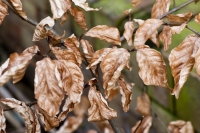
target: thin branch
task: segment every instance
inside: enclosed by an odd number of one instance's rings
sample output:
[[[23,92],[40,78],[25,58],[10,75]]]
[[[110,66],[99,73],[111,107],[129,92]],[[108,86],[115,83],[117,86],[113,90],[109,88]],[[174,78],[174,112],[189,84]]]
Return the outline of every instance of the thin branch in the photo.
[[[200,32],[198,32],[191,28],[187,25],[186,24],[186,28],[190,30],[196,34],[196,35],[200,36]]]
[[[38,101],[33,101],[35,102],[26,103],[26,105],[30,107],[38,103],[36,102]],[[8,109],[3,109],[3,111],[7,111],[14,110],[14,108],[6,108]]]

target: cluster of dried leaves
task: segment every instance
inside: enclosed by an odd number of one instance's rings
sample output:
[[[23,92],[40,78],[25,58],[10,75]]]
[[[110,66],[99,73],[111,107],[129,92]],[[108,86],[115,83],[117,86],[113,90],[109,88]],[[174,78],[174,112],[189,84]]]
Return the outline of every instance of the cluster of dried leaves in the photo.
[[[84,36],[94,37],[116,45],[111,48],[105,48],[95,51],[89,41],[81,38],[77,39],[75,35],[65,38],[65,33],[61,36],[55,36],[50,30],[55,24],[55,20],[60,19],[62,25],[68,18],[68,13],[71,14],[76,22],[83,30],[88,30],[83,10],[88,11],[96,11],[100,10],[89,7],[85,0],[49,0],[53,16],[44,18],[36,27],[33,36],[33,41],[38,41],[47,37],[52,38],[49,46],[56,58],[46,56],[41,60],[36,63],[35,76],[34,82],[35,88],[34,92],[37,103],[33,109],[27,106],[22,102],[12,98],[0,99],[1,102],[19,112],[24,119],[27,127],[27,132],[40,132],[40,125],[37,117],[39,116],[44,125],[45,130],[49,130],[59,125],[61,121],[65,120],[69,112],[73,110],[75,115],[68,117],[63,126],[58,132],[72,132],[77,129],[84,119],[85,116],[88,115],[88,121],[102,121],[111,119],[117,116],[117,112],[113,109],[109,107],[106,99],[111,100],[119,93],[123,96],[121,98],[123,109],[126,113],[129,109],[129,106],[132,99],[132,93],[133,83],[127,83],[121,75],[121,71],[125,68],[132,70],[129,64],[130,60],[130,51],[124,48],[118,48],[121,44],[119,31],[116,27],[112,27],[105,25],[99,25],[92,28],[85,32]],[[134,44],[134,49],[137,51],[136,56],[139,68],[139,75],[145,84],[159,86],[170,89],[166,75],[166,65],[160,52],[149,47],[145,43],[149,38],[158,48],[160,45],[160,39],[163,43],[166,52],[172,42],[172,34],[179,34],[186,27],[188,23],[193,17],[193,13],[175,14],[169,14],[163,19],[159,19],[169,10],[170,0],[156,0],[152,10],[151,18],[146,20],[136,19],[131,20],[125,23],[124,28],[125,30],[123,35],[127,41],[128,45],[131,46]],[[181,89],[186,81],[188,76],[194,64],[199,75],[200,73],[200,37],[194,34],[191,34],[183,40],[181,44],[172,50],[169,56],[170,65],[175,82],[175,86],[170,93],[174,95],[178,98]],[[0,87],[12,78],[14,84],[23,78],[26,69],[33,56],[40,53],[38,46],[31,46],[23,51],[21,54],[15,53],[11,54],[7,61],[0,66]],[[147,94],[142,94],[137,100],[137,110],[144,116],[143,120],[139,122],[132,128],[132,132],[143,133],[148,133],[151,126],[152,120],[150,109],[150,101]],[[84,85],[84,76],[80,69],[83,58],[88,62],[87,68],[94,74],[94,78],[88,81],[89,88],[88,99],[82,96]],[[173,133],[183,133],[194,132],[190,122],[178,121],[169,123],[169,130]],[[22,3],[18,0],[8,0],[13,9],[25,20],[27,20],[26,14],[22,9]],[[105,99],[95,86],[99,84],[97,80],[100,76],[97,71],[99,65],[103,74],[103,84]],[[0,0],[0,24],[7,14],[8,10],[7,5]],[[5,119],[1,108],[1,131],[5,132]],[[103,125],[104,131],[113,132],[106,122]],[[132,0],[133,7],[136,7],[142,0]],[[194,20],[200,24],[200,14],[195,16]],[[64,49],[56,46],[63,41]],[[127,10],[124,14],[130,14],[132,10]],[[159,28],[162,32],[159,34],[158,30]],[[132,35],[134,35],[134,39],[132,43]],[[83,48],[81,53],[80,46]],[[65,105],[61,106],[62,102]]]

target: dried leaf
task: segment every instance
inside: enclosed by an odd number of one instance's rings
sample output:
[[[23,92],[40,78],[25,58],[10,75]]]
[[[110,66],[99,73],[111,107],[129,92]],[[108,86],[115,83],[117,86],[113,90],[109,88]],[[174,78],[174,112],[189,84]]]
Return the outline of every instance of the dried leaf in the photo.
[[[194,58],[190,56],[192,55],[195,42],[197,39],[197,38],[194,34],[190,34],[192,35],[187,36],[180,45],[174,48],[171,52],[169,56],[169,62],[172,72],[172,74],[174,78],[175,84],[174,89],[172,93],[174,95],[175,95],[177,99],[179,96],[180,91],[182,87],[186,81],[190,72],[191,72],[192,68],[194,64]]]
[[[117,117],[117,112],[109,107],[108,106],[106,101],[103,97],[100,92],[97,91],[95,86],[94,86],[90,87],[90,88],[88,96],[91,106],[88,110],[88,121],[100,121],[107,120]]]
[[[71,15],[75,17],[74,18],[76,22],[79,26],[80,27],[85,30],[87,30],[87,28],[85,16],[83,11],[76,7],[71,7],[70,10]]]
[[[197,38],[197,40],[195,41],[194,48],[193,48],[193,52],[192,55],[191,55],[192,57],[196,57],[197,54],[199,50],[200,47],[200,37]],[[197,62],[195,61],[195,62]],[[195,59],[196,60],[196,59]]]
[[[173,121],[169,123],[168,128],[170,132],[171,133],[194,133],[193,127],[190,121],[186,122],[182,120],[176,120],[178,121]]]
[[[144,20],[140,19],[133,19],[134,23],[135,21],[140,27],[144,22]]]
[[[198,23],[200,24],[200,12],[199,14],[195,16],[194,20]]]
[[[198,74],[200,75],[200,48],[199,50],[200,46],[200,38],[198,38],[195,43],[195,45],[193,51],[192,57],[196,58],[195,59],[195,65],[194,65]]]
[[[177,15],[170,14],[166,16],[169,21],[169,22],[178,24],[182,24],[187,22],[187,21],[191,19],[192,15],[192,13],[190,12],[182,14],[175,14]]]
[[[40,125],[37,119],[34,118],[37,117],[33,111],[28,107],[27,107],[25,103],[21,101],[19,101],[13,98],[7,98],[5,99],[1,99],[0,102],[1,102],[6,105],[12,108],[18,112],[24,120],[26,127],[26,133],[38,133],[42,132],[40,130]]]
[[[26,20],[27,20],[27,18],[26,14],[22,9],[22,4],[20,0],[8,0],[8,1],[15,10],[15,12],[16,10],[18,14]]]
[[[97,126],[98,126],[100,130],[101,128],[102,133],[114,133],[114,132],[111,126],[107,120],[105,121],[97,122]]]
[[[51,43],[48,45],[55,45],[60,43],[65,36],[66,34],[65,30],[62,36],[57,36],[53,34],[52,33],[50,30],[48,30],[46,35],[48,35],[48,41]]]
[[[115,27],[110,27],[106,25],[99,25],[95,27],[94,27],[84,34],[86,36],[88,36],[98,38],[98,39],[103,40],[109,43],[112,43],[117,45],[121,45],[120,39],[120,35],[119,30]]]
[[[95,130],[91,130],[93,129],[89,130],[88,129],[87,133],[99,133]]]
[[[136,110],[141,114],[144,116],[150,116],[150,112],[151,114],[150,109],[150,100],[147,94],[145,93],[143,94],[142,95],[137,97],[137,105]]]
[[[68,12],[65,12],[60,19],[61,19],[60,24],[62,27],[63,25],[68,19]]]
[[[60,122],[60,120],[55,116],[50,117],[52,116],[50,116],[43,110],[37,105],[34,106],[37,112],[40,117],[40,119],[43,123],[44,125],[45,131],[47,131],[55,127],[58,127]]]
[[[110,90],[111,93],[110,94],[107,99],[109,100],[107,101],[111,101],[112,100],[119,94],[120,88],[119,86],[116,86]]]
[[[127,41],[128,45],[131,46],[132,46],[132,37],[134,30],[134,23],[131,21],[127,22],[126,22],[124,26],[125,31],[124,31],[123,35]]]
[[[90,8],[88,4],[87,2],[86,4],[86,0],[72,0],[76,6],[78,6],[82,8],[86,11],[97,11],[100,9],[94,8]]]
[[[134,85],[133,83],[126,83],[126,81],[121,77],[120,76],[118,83],[118,84],[120,87],[120,92],[122,96],[121,100],[122,102],[124,112],[127,112],[129,109],[130,102],[132,101],[132,90],[131,90]]]
[[[49,0],[51,6],[51,10],[53,14],[53,18],[56,19],[61,18],[64,14],[64,13],[71,8],[72,2],[71,0]]]
[[[83,52],[85,55],[85,57],[88,62],[88,63],[92,63],[91,62],[94,52],[92,45],[89,43],[89,41],[83,39],[82,38],[80,42],[83,50]]]
[[[150,128],[152,124],[152,117],[150,116],[148,116],[144,118],[143,119],[142,121],[138,121],[135,126],[131,129],[132,133],[149,133]]]
[[[88,101],[87,97],[83,96],[81,98],[81,102],[75,106],[74,110],[73,111],[76,116],[80,117],[84,117],[87,112],[87,111],[89,107],[89,99]]]
[[[54,20],[53,18],[52,20],[52,18],[48,16],[49,17],[47,17],[40,21],[40,23],[36,26],[33,37],[32,41],[39,41],[39,40],[47,37],[47,33],[48,33],[45,28],[46,24],[47,25],[51,28],[53,27],[55,23]]]
[[[1,133],[6,133],[6,120],[4,116],[3,110],[0,106],[0,129]]]
[[[13,83],[15,83],[21,80],[23,77],[25,73],[27,67],[29,63],[32,58],[39,50],[37,46],[35,45],[33,46],[28,48],[24,50],[21,54],[15,53],[11,54],[9,59],[0,67],[0,86],[1,86],[6,83],[9,79],[13,78]]]
[[[123,14],[128,15],[131,13],[132,9],[127,9],[129,10],[125,10],[123,13]]]
[[[162,20],[154,19],[149,19],[147,20],[146,20],[143,24],[139,26],[138,30],[136,32],[134,40],[134,45],[136,49],[142,45],[144,45],[147,40],[152,37],[152,34],[158,34],[156,33],[158,28],[163,24],[163,21]],[[154,36],[157,37],[157,35]],[[156,41],[155,43],[157,43]]]
[[[156,0],[155,4],[153,6],[151,14],[151,18],[158,18],[162,16],[164,14],[169,11],[170,3],[171,0]]]
[[[70,51],[74,53],[77,61],[79,65],[79,67],[82,63],[82,57],[79,47],[79,42],[77,38],[76,39],[76,35],[75,37],[73,33],[71,36],[65,39],[64,44]]]
[[[172,32],[170,26],[164,26],[163,30],[162,31],[159,36],[160,39],[163,43],[164,47],[164,51],[167,51],[169,47],[172,42]]]
[[[185,23],[181,24],[183,25],[177,26],[172,26],[171,28],[172,34],[180,34],[184,28],[185,28],[187,24]]]
[[[6,4],[1,1],[3,0],[0,0],[0,25],[1,25],[6,15],[8,15],[8,8]]]
[[[137,6],[138,5],[141,3],[141,0],[132,0],[132,5],[135,9]]]

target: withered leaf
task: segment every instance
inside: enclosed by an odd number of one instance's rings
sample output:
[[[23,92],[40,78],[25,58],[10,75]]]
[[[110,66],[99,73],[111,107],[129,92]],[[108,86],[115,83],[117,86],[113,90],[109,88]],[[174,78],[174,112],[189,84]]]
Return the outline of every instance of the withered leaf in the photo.
[[[113,100],[119,93],[120,89],[120,86],[116,86],[109,91],[111,92],[107,99],[109,101]]]
[[[86,4],[86,0],[72,0],[76,6],[78,6],[82,8],[86,11],[96,11],[100,10],[96,8],[94,9],[95,8],[90,8],[88,4],[87,2]]]
[[[52,33],[49,29],[46,34],[47,36],[48,34],[48,41],[51,43],[48,45],[54,45],[60,43],[65,36],[66,33],[65,30],[62,36],[57,36],[53,34]]]
[[[190,121],[186,122],[182,120],[178,120],[176,121],[172,121],[169,123],[168,128],[170,132],[171,133],[194,133],[193,127]]]
[[[88,62],[88,63],[92,63],[91,62],[94,52],[92,45],[89,43],[89,41],[83,39],[82,38],[80,42],[83,50],[83,52],[85,55],[85,57]]]
[[[89,107],[89,99],[88,101],[87,97],[83,96],[82,95],[80,103],[77,104],[73,110],[74,114],[79,117],[84,117],[87,112],[87,111]]]
[[[138,63],[139,69],[140,67],[139,74],[140,78],[143,80],[144,84],[148,85],[152,85],[164,87],[168,88],[168,84],[166,74],[166,66],[161,54],[157,51],[146,46],[146,48],[142,48],[138,50],[136,54],[136,58]]]
[[[125,10],[123,13],[123,14],[128,15],[131,13],[132,9],[127,9],[129,10]]]
[[[112,43],[117,45],[121,45],[120,39],[120,35],[119,30],[115,27],[110,27],[106,25],[99,25],[95,27],[94,27],[84,34],[86,36],[88,36],[98,38],[98,39],[103,40],[109,43]]]
[[[80,27],[85,30],[87,30],[87,28],[85,16],[83,11],[76,7],[71,7],[70,10],[71,15],[75,17],[74,18],[76,22],[79,26]]]
[[[6,15],[8,15],[8,8],[6,4],[1,1],[3,0],[0,0],[0,25],[1,25]]]
[[[98,125],[99,129],[102,129],[100,130],[104,133],[114,133],[114,132],[111,126],[108,121],[108,120],[104,121],[97,122],[97,127]]]
[[[195,45],[193,51],[192,57],[196,58],[195,59],[195,65],[194,65],[198,74],[200,75],[200,48],[199,50],[200,46],[200,39],[199,36],[195,43]]]
[[[35,132],[33,133],[38,133],[42,132],[40,130],[40,125],[37,119],[34,118],[37,117],[33,111],[28,107],[27,107],[25,103],[21,101],[19,101],[13,98],[7,98],[5,99],[1,99],[0,102],[12,108],[18,112],[24,120],[26,127],[26,133],[30,133]]]
[[[120,92],[122,96],[121,100],[122,102],[124,112],[127,112],[129,109],[130,102],[132,101],[132,90],[131,90],[134,85],[133,83],[128,83],[121,77],[120,76],[118,83],[118,84],[120,87]]]
[[[88,96],[91,106],[88,110],[88,121],[100,121],[107,120],[117,117],[117,112],[109,107],[107,104],[106,100],[103,97],[100,92],[97,91],[95,86],[91,86],[89,92]]]
[[[65,14],[63,13],[67,12],[67,10],[71,8],[72,2],[71,0],[49,0],[51,6],[51,10],[53,14],[53,18],[56,19],[60,18]]]
[[[8,1],[15,10],[15,12],[16,10],[18,14],[26,20],[27,20],[27,18],[26,14],[22,9],[22,4],[20,0],[8,0]]]
[[[5,131],[6,127],[6,120],[4,116],[3,110],[0,106],[0,129],[1,133],[6,133],[6,129]]]
[[[148,116],[144,118],[143,119],[142,121],[138,121],[135,126],[131,129],[132,133],[149,133],[150,128],[152,124],[152,117],[150,116]]]
[[[156,0],[155,4],[153,6],[151,13],[151,18],[159,18],[160,17],[165,13],[169,11],[170,4],[171,0]]]
[[[52,20],[52,18],[48,16],[49,17],[47,17],[40,21],[40,23],[36,26],[33,37],[32,41],[39,41],[41,39],[46,38],[48,34],[46,33],[48,33],[45,28],[46,24],[47,25],[51,28],[53,27],[55,23],[54,20],[53,18]]]
[[[160,39],[163,43],[164,47],[164,51],[167,51],[168,50],[170,45],[172,42],[172,32],[170,26],[164,26],[163,30],[162,31],[159,36]]]
[[[11,54],[9,59],[0,67],[0,86],[1,86],[6,83],[9,79],[13,78],[13,83],[15,83],[21,80],[23,77],[25,73],[27,67],[29,63],[32,58],[39,50],[37,46],[35,45],[33,46],[28,48],[24,50],[21,54],[15,53]]]
[[[144,116],[150,116],[150,100],[147,94],[145,93],[141,94],[143,95],[137,97],[137,105],[136,110],[141,114]]]
[[[177,15],[170,14],[166,16],[169,21],[169,22],[179,24],[186,23],[189,19],[190,21],[191,16],[192,18],[192,13],[190,12],[182,14],[175,14]]]
[[[172,26],[171,28],[172,34],[180,34],[184,28],[185,28],[187,24],[185,23],[181,24],[183,25],[177,26]]]
[[[37,105],[34,106],[37,112],[40,117],[40,119],[43,123],[44,125],[45,131],[47,131],[55,127],[59,126],[60,120],[55,116],[50,116],[43,110]]]
[[[68,19],[68,12],[65,12],[60,19],[61,19],[60,23],[61,27]]]
[[[151,35],[156,33],[158,28],[163,24],[163,21],[162,20],[154,19],[147,19],[143,24],[139,26],[138,30],[136,32],[134,40],[134,45],[136,49],[142,45],[144,45],[147,40],[151,37],[153,36]],[[155,37],[157,36],[156,34]]]
[[[194,20],[198,23],[200,24],[200,12],[199,14],[195,16]]]
[[[139,5],[141,2],[141,0],[132,0],[132,5],[134,8],[138,6],[136,5]]]
[[[191,72],[192,68],[194,64],[194,58],[190,56],[192,55],[195,42],[197,39],[197,38],[194,34],[190,34],[192,35],[187,36],[180,45],[174,48],[171,52],[169,56],[169,62],[172,72],[172,74],[174,78],[175,84],[172,94],[176,96],[177,99],[178,97],[182,87],[186,81],[190,72]]]
[[[129,46],[132,46],[132,36],[134,29],[134,23],[131,21],[127,22],[126,22],[124,26],[125,31],[124,31],[123,35],[127,41]]]

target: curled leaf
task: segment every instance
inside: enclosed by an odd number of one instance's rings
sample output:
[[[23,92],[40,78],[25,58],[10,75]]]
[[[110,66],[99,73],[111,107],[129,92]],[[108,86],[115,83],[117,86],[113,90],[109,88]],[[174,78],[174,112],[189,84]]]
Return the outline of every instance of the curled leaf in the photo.
[[[61,42],[63,38],[64,38],[66,33],[65,34],[65,30],[62,36],[57,36],[53,34],[52,33],[49,29],[47,32],[48,37],[48,41],[51,43],[48,45],[52,44],[50,45],[55,45]]]
[[[126,22],[124,26],[124,28],[125,30],[123,35],[127,41],[129,46],[132,46],[132,37],[134,29],[134,23],[131,21],[127,22]]]
[[[28,107],[27,107],[25,103],[17,100],[13,98],[7,98],[5,99],[1,99],[0,102],[1,102],[6,105],[12,108],[18,112],[24,120],[26,127],[26,133],[38,133],[42,132],[40,130],[40,125],[37,119],[34,118],[37,117],[33,111]]]
[[[112,43],[117,45],[121,45],[120,39],[120,35],[119,30],[115,27],[110,27],[106,25],[99,25],[95,27],[94,27],[84,34],[86,36],[88,36],[98,38],[98,39],[103,40],[109,43]]]
[[[15,53],[11,54],[9,59],[0,67],[0,86],[1,86],[6,83],[9,79],[13,78],[13,83],[16,83],[22,79],[25,73],[27,67],[29,63],[32,58],[39,50],[37,46],[35,45],[33,46],[28,48],[24,50],[21,54]]]
[[[143,118],[142,122],[141,120],[137,122],[135,126],[131,129],[132,133],[149,133],[150,128],[152,124],[152,117],[150,116],[146,116],[148,117]]]
[[[175,14],[177,15],[170,14],[166,16],[169,21],[170,22],[178,24],[186,23],[187,21],[191,19],[192,15],[192,13],[190,12],[182,14]]]
[[[0,106],[0,129],[1,133],[6,133],[6,120],[4,116],[3,110]]]
[[[63,25],[68,19],[68,12],[65,12],[60,19],[61,19],[60,24],[62,27]]]
[[[166,74],[166,66],[161,54],[157,51],[148,47],[144,48],[142,48],[137,51],[136,58],[138,63],[139,69],[140,67],[139,74],[140,78],[143,80],[144,84],[148,85],[152,85],[164,87],[168,88],[168,84]]]
[[[194,133],[194,130],[192,125],[190,121],[186,122],[182,120],[178,120],[176,121],[171,121],[168,126],[169,131],[172,133]]]
[[[199,14],[195,16],[194,20],[198,23],[200,24],[200,12]]]
[[[197,38],[194,34],[190,34],[192,35],[187,36],[180,45],[174,48],[171,52],[169,56],[169,62],[172,72],[172,74],[174,78],[175,84],[172,94],[176,96],[177,99],[178,97],[182,87],[186,81],[190,72],[191,72],[192,68],[194,64],[194,58],[190,56],[192,55],[195,42],[197,39]]]
[[[74,18],[76,22],[79,26],[80,27],[85,30],[87,30],[87,28],[85,16],[83,11],[76,7],[71,7],[70,10],[71,15],[75,17]]]
[[[162,31],[159,36],[160,39],[163,43],[164,47],[164,51],[167,51],[169,47],[172,42],[172,32],[170,26],[164,26],[163,30]]]
[[[150,100],[147,94],[145,93],[141,95],[142,96],[137,97],[137,105],[136,110],[141,114],[144,116],[150,116]]]
[[[86,4],[86,0],[72,0],[76,6],[78,6],[82,8],[86,11],[96,11],[100,10],[96,8],[94,9],[95,8],[90,8],[88,4],[87,2]]]
[[[132,0],[132,5],[134,8],[138,6],[136,5],[139,5],[141,2],[141,0]]]
[[[181,24],[183,25],[177,26],[172,26],[171,29],[172,34],[180,34],[182,31],[187,25],[186,23]]]
[[[0,0],[0,25],[1,25],[6,15],[8,15],[8,8],[6,4],[1,1],[3,0]]]
[[[92,63],[91,62],[94,52],[92,45],[89,43],[89,41],[83,39],[82,38],[80,42],[83,49],[83,53],[85,54],[85,57],[88,62],[88,63]]]

